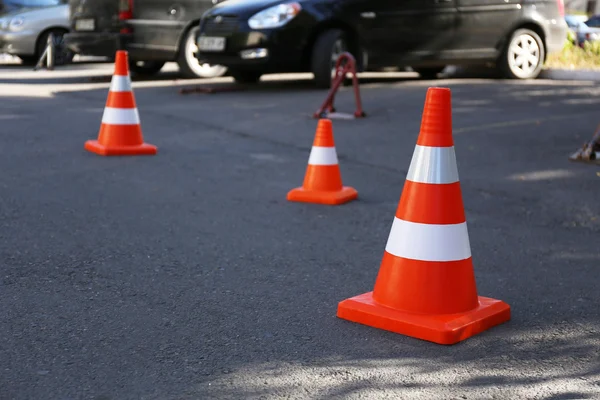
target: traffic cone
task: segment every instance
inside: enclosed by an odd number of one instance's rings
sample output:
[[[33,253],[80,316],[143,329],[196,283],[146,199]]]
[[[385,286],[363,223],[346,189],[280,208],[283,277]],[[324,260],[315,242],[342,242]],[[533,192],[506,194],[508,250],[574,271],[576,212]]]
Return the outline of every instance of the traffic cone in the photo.
[[[116,54],[115,67],[107,99],[97,140],[89,140],[85,142],[85,150],[105,156],[128,155],[153,155],[157,153],[157,146],[144,143],[139,115],[132,88],[128,64],[128,55],[126,51],[119,50]]]
[[[327,119],[320,119],[318,124],[305,175],[303,186],[291,190],[287,195],[288,201],[315,203],[330,205],[339,205],[353,200],[358,197],[358,193],[354,188],[343,185],[334,140],[331,120]]]
[[[499,300],[478,296],[472,262],[471,251],[455,154],[452,132],[451,91],[444,88],[430,88],[427,94],[420,132],[389,236],[373,291],[339,302],[337,316],[346,320],[440,344],[455,344],[510,319],[510,306]]]

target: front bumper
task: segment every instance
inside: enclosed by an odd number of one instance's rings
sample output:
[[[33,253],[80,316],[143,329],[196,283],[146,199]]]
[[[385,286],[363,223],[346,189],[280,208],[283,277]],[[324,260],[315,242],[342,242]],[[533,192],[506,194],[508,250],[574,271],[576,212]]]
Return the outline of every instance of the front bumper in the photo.
[[[546,37],[547,52],[548,54],[561,52],[564,47],[567,40],[568,25],[564,19],[558,19],[548,24],[547,29],[547,39]]]
[[[36,43],[39,32],[33,31],[22,31],[16,32],[0,31],[0,54],[5,53],[13,55],[21,55],[28,56],[35,55],[36,51]]]
[[[254,70],[266,73],[293,72],[301,72],[306,68],[303,51],[307,40],[307,27],[292,23],[280,29],[255,31],[249,28],[244,21],[236,25],[230,24],[231,30],[219,30],[211,29],[203,23],[199,31],[197,40],[203,37],[217,37],[225,39],[225,48],[221,51],[205,51],[199,48],[197,55],[198,61],[216,65],[222,65],[232,69]]]
[[[72,32],[64,35],[64,43],[70,50],[78,54],[90,56],[105,57],[113,57],[118,49],[126,46],[130,39],[130,34],[112,33],[90,32],[88,33]]]

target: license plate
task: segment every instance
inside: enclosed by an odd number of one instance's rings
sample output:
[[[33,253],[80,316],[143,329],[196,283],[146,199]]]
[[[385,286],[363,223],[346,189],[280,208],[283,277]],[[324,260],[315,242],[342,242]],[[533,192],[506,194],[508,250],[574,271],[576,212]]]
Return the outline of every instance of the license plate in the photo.
[[[216,52],[225,50],[225,38],[221,37],[210,37],[204,36],[199,38],[198,42],[198,46],[199,50],[204,51],[214,51]]]
[[[75,30],[80,31],[93,31],[95,28],[95,23],[94,19],[77,19],[75,22]]]

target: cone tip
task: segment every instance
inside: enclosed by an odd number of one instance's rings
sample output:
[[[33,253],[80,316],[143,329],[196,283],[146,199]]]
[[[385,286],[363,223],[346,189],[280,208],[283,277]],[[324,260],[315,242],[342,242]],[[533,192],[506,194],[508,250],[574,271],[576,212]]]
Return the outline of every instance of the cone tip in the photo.
[[[129,75],[128,64],[128,52],[124,50],[119,50],[116,52],[115,65],[115,70],[114,75],[126,76]]]
[[[451,91],[449,88],[431,87],[427,91],[420,132],[417,144],[424,146],[441,147],[448,147],[453,146],[452,129],[452,118]]]
[[[437,87],[430,87],[427,92],[426,98],[428,103],[432,103],[442,105],[440,106],[450,107],[451,95],[451,89],[447,88]]]
[[[327,129],[331,128],[332,124],[332,122],[330,119],[324,118],[320,118],[318,122],[318,127]]]
[[[330,119],[322,118],[319,119],[314,141],[313,146],[330,147],[334,147],[334,143],[332,126],[332,122]]]

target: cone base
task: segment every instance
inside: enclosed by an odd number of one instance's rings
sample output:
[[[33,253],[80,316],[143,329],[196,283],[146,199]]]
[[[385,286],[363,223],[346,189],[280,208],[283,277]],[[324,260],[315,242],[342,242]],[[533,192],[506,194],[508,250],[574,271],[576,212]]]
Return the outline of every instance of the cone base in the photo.
[[[84,148],[88,151],[104,156],[114,156],[137,155],[153,155],[157,154],[157,148],[156,146],[144,143],[137,146],[106,146],[101,144],[96,140],[90,140],[85,142]]]
[[[351,187],[344,186],[340,191],[315,191],[307,190],[302,187],[295,188],[290,191],[287,196],[287,201],[334,205],[340,205],[351,201],[357,199],[358,195],[357,190]]]
[[[342,319],[380,329],[444,345],[449,345],[457,343],[510,320],[511,314],[510,306],[502,301],[479,296],[479,307],[467,313],[440,315],[414,314],[397,310],[380,305],[373,300],[372,291],[343,301],[338,304],[337,316]]]

